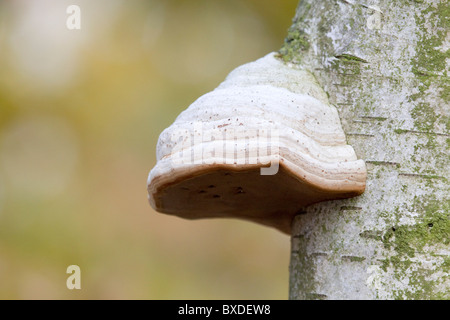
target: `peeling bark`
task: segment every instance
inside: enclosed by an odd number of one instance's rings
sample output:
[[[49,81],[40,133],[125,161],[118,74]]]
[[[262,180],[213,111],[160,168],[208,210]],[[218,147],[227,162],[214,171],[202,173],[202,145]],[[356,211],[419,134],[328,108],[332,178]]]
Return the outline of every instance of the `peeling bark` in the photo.
[[[448,0],[427,0],[423,1],[391,0],[301,0],[293,23],[280,54],[287,61],[304,65],[311,71],[328,94],[331,102],[338,108],[348,143],[353,146],[359,158],[366,160],[369,175],[365,194],[356,198],[322,203],[306,208],[305,213],[297,216],[293,223],[292,249],[290,269],[290,299],[450,299],[450,238],[449,201],[450,97],[449,63],[450,59],[450,6]]]

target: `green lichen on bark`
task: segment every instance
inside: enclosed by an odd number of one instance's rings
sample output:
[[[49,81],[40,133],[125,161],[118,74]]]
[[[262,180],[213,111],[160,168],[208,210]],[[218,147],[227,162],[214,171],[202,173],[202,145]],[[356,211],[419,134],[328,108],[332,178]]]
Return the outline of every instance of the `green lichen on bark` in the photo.
[[[415,145],[412,160],[417,163],[426,163],[431,159],[435,159],[435,168],[425,168],[421,165],[417,167],[416,172],[421,174],[421,178],[426,180],[425,186],[430,190],[438,190],[444,185],[448,189],[448,183],[446,178],[441,176],[443,168],[448,168],[448,157],[442,151],[449,147],[448,141],[443,143],[436,140],[438,136],[435,132],[437,128],[447,130],[446,134],[450,128],[449,117],[442,112],[438,112],[440,104],[449,104],[449,90],[448,59],[450,59],[450,51],[446,49],[444,43],[450,28],[450,7],[448,2],[443,1],[434,5],[425,6],[415,17],[416,21],[418,41],[416,45],[416,54],[411,63],[411,69],[416,78],[418,85],[418,92],[411,95],[409,100],[414,106],[411,111],[411,116],[414,121],[414,130],[423,133],[425,141],[419,142]],[[395,291],[395,297],[399,299],[442,299],[449,298],[449,292],[440,292],[435,289],[442,283],[443,279],[433,279],[432,274],[439,273],[447,276],[450,272],[448,258],[441,258],[442,263],[435,265],[433,269],[419,268],[412,269],[413,259],[431,247],[450,246],[450,203],[449,199],[439,200],[429,194],[420,198],[414,197],[416,209],[420,216],[414,225],[403,225],[390,227],[384,234],[382,241],[385,249],[395,252],[382,262],[382,266],[385,271],[390,267],[397,279],[408,278],[409,284],[409,289]],[[410,130],[394,129],[395,134],[406,134]],[[415,154],[425,154],[426,149],[429,159],[423,159]]]
[[[412,70],[419,82],[419,93],[412,96],[413,99],[422,96],[425,91],[429,88],[431,84],[437,81],[441,84],[440,93],[440,97],[445,101],[449,102],[450,92],[450,83],[447,64],[450,57],[450,51],[444,47],[444,42],[450,29],[450,6],[448,2],[444,1],[437,4],[437,8],[430,6],[420,12],[416,17],[416,24],[421,27],[418,34],[420,40],[417,45],[416,49],[417,53],[416,57],[412,62]]]
[[[438,201],[429,196],[427,200],[423,199],[416,199],[416,210],[421,215],[420,222],[413,225],[403,225],[390,227],[384,234],[382,240],[385,249],[394,251],[389,257],[382,261],[381,267],[386,272],[390,269],[392,270],[396,279],[400,281],[407,278],[409,282],[408,289],[398,290],[394,290],[394,295],[396,299],[442,299],[449,298],[449,292],[436,292],[436,288],[442,283],[443,279],[435,279],[431,276],[437,273],[446,274],[450,274],[450,264],[447,257],[441,257],[441,263],[436,263],[433,269],[411,267],[418,265],[413,259],[424,252],[427,247],[435,246],[446,247],[450,246],[450,200],[444,201]]]
[[[427,150],[430,158],[436,161],[436,167],[421,171],[423,178],[429,177],[425,187],[432,189],[438,189],[438,180],[443,179],[446,183],[448,191],[448,183],[446,179],[436,174],[443,174],[442,169],[448,167],[448,155],[442,154],[445,147],[449,148],[448,141],[442,145],[437,142],[436,128],[445,128],[447,134],[450,128],[449,117],[441,112],[437,112],[436,105],[428,101],[437,101],[448,105],[450,96],[450,86],[448,70],[448,59],[450,59],[450,51],[445,48],[444,42],[450,29],[450,7],[448,2],[443,1],[435,6],[429,6],[416,15],[416,23],[419,28],[417,33],[419,40],[416,47],[416,55],[412,62],[412,70],[417,80],[419,92],[410,96],[410,100],[415,105],[411,112],[414,123],[415,130],[426,132],[426,141],[415,145],[415,151]],[[443,279],[433,280],[432,273],[440,272],[448,276],[450,269],[445,257],[443,262],[432,270],[420,269],[414,271],[408,270],[408,261],[426,247],[450,245],[450,204],[448,199],[439,201],[430,196],[423,199],[415,199],[418,210],[423,215],[418,223],[412,226],[400,226],[395,231],[389,230],[385,235],[383,242],[386,248],[393,248],[396,254],[382,264],[385,268],[389,266],[394,268],[396,276],[401,277],[404,272],[409,271],[410,290],[403,290],[396,292],[396,298],[419,299],[450,299],[449,292],[437,292],[436,288]],[[437,98],[426,99],[430,94]],[[427,159],[416,159],[418,163]]]
[[[279,51],[280,57],[286,62],[290,62],[299,63],[300,61],[299,52],[306,52],[310,47],[308,36],[304,31],[298,30],[294,25],[289,31],[284,43],[282,47]]]
[[[416,16],[417,25],[422,26],[421,34],[419,35],[421,39],[417,46],[418,57],[413,62],[413,71],[422,76],[442,75],[441,73],[446,67],[446,59],[450,58],[450,51],[443,49],[442,45],[450,27],[450,5],[446,2],[437,4],[437,8],[429,7]],[[435,31],[433,35],[429,36],[431,31]],[[431,26],[426,23],[431,21]],[[445,71],[443,75],[448,76]]]
[[[420,222],[413,225],[409,225],[393,226],[386,231],[383,237],[383,244],[386,249],[394,249],[398,258],[414,257],[416,252],[421,252],[426,245],[442,244],[446,246],[450,244],[450,217],[449,213],[450,207],[450,201],[444,202],[440,202],[433,200],[423,205],[423,209],[419,210],[423,216]]]
[[[426,103],[418,103],[414,108],[411,113],[411,114],[415,120],[414,124],[417,130],[426,131],[430,131],[434,129],[435,124],[438,119],[438,115],[436,113],[434,109],[430,104]]]
[[[439,281],[430,281],[436,271],[430,270],[426,270],[422,269],[411,273],[409,277],[409,288],[412,289],[398,290],[394,291],[394,298],[398,300],[448,300],[450,297],[450,293],[447,291],[438,291],[437,293],[435,288],[438,284]]]
[[[310,40],[308,35],[300,26],[304,19],[307,15],[311,7],[307,2],[304,6],[299,7],[297,13],[295,22],[289,29],[283,45],[279,51],[280,58],[282,58],[285,62],[300,63],[301,61],[302,54],[309,50],[310,46]]]

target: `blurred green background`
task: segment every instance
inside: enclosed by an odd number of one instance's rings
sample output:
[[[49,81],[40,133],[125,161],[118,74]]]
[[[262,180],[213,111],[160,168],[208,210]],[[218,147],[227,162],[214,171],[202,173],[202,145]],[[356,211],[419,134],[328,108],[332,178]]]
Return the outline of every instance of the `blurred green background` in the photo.
[[[288,299],[289,237],[269,228],[237,220],[213,220],[189,221],[155,213],[147,203],[146,182],[148,173],[155,163],[155,146],[160,132],[174,121],[175,117],[199,96],[215,88],[232,69],[280,48],[295,13],[297,0],[188,0],[94,0],[79,1],[51,0],[0,0],[0,299]],[[81,267],[81,290],[68,290],[66,268],[73,263]],[[68,30],[66,9],[72,3],[81,7],[81,30]]]

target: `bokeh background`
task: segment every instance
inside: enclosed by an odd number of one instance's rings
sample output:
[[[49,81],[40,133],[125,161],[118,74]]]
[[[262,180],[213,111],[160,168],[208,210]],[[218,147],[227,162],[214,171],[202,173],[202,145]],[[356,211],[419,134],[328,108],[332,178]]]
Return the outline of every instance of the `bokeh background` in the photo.
[[[0,299],[288,299],[289,237],[271,229],[238,220],[216,220],[188,221],[154,212],[147,202],[146,183],[148,173],[155,163],[155,146],[160,132],[174,121],[175,117],[199,96],[215,88],[232,69],[280,48],[295,13],[297,0],[97,0],[73,1],[59,0],[0,0]],[[81,267],[81,290],[68,290],[66,268],[73,263]],[[66,9],[72,3],[81,7],[81,30],[68,30]]]

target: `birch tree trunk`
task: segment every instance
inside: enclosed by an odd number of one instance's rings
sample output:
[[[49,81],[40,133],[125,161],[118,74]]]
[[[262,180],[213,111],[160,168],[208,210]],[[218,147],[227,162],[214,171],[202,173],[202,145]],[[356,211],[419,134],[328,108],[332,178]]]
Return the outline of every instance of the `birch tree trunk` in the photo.
[[[305,213],[297,216],[293,223],[292,248],[290,270],[290,299],[450,299],[449,270],[450,266],[449,179],[450,120],[449,115],[450,9],[448,0],[301,0],[284,46],[280,52],[286,61],[306,65],[329,95],[330,100],[338,109],[349,144],[353,146],[359,158],[366,160],[368,175],[366,191],[362,196],[346,200],[321,203],[307,208]]]

